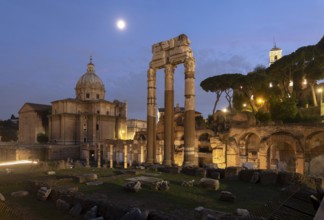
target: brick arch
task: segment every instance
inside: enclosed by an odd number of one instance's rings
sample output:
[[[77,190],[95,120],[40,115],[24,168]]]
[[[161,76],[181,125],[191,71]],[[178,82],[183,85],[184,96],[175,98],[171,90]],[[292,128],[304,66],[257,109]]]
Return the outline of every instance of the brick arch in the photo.
[[[307,149],[311,151],[312,147],[313,148],[318,146],[313,144],[315,142],[312,142],[317,140],[313,140],[318,137],[319,140],[323,139],[322,140],[324,144],[324,130],[321,131],[316,131],[311,133],[306,137],[305,146],[310,147]],[[320,143],[319,145],[321,145]]]
[[[210,143],[210,139],[213,135],[212,133],[208,132],[203,132],[205,133],[201,133],[198,137],[199,144],[198,145],[198,151],[200,152],[211,153],[212,151],[212,149]]]
[[[273,169],[277,169],[285,171],[293,172],[297,172],[297,159],[299,155],[303,154],[304,150],[301,144],[301,140],[288,132],[280,131],[281,132],[276,132],[262,139],[261,142],[264,143],[264,149],[267,155],[267,168]]]
[[[322,161],[324,160],[324,131],[315,131],[306,137],[306,145],[308,148],[307,160],[309,163],[308,173],[311,175],[318,176],[323,176],[324,174],[324,165]]]
[[[142,141],[146,141],[147,139],[147,133],[142,131],[138,132],[136,132],[134,138],[134,140]]]
[[[248,132],[244,134],[238,139],[238,143],[240,151],[240,155],[243,156],[249,156],[249,154],[251,158],[254,157],[256,158],[258,151],[259,151],[261,139],[259,135],[254,132]],[[249,161],[249,158],[247,158],[247,161]]]
[[[290,133],[285,131],[280,131],[271,134],[267,136],[262,138],[260,143],[264,143],[264,145],[265,149],[262,150],[267,151],[268,151],[269,147],[275,143],[285,143],[293,147],[295,154],[304,153],[304,148],[302,147],[301,140],[297,137]]]

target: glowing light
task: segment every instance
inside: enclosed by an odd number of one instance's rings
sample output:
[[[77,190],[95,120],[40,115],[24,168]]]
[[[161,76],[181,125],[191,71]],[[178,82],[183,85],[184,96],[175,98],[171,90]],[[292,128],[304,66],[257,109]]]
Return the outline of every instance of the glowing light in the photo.
[[[125,20],[119,19],[116,24],[117,28],[120,30],[124,30],[126,27],[126,22],[124,21]]]
[[[263,104],[264,102],[265,101],[261,98],[258,98],[257,101],[258,104]]]
[[[307,85],[307,79],[304,79],[303,81],[303,85]]]
[[[0,163],[0,166],[8,166],[12,165],[25,164],[35,164],[39,163],[36,161],[24,160],[20,160],[18,161],[13,161]]]
[[[269,83],[269,88],[272,88],[273,86],[272,82]]]
[[[243,103],[243,107],[246,107],[248,105],[245,103]]]
[[[226,108],[223,108],[222,110],[225,114],[228,110]]]
[[[323,89],[322,91],[322,88],[321,88],[317,89],[317,91],[318,93],[322,93]]]
[[[290,80],[289,85],[291,88],[293,86],[293,82],[294,81]]]

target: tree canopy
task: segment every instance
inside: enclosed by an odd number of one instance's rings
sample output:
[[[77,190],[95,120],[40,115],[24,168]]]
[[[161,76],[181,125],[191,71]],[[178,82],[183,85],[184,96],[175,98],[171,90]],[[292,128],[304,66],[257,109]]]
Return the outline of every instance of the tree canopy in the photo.
[[[275,62],[267,68],[258,65],[254,70],[245,75],[240,73],[226,73],[207,78],[200,83],[200,85],[204,91],[216,93],[216,97],[213,109],[213,114],[221,97],[225,92],[225,97],[229,103],[228,106],[231,107],[233,102],[234,106],[238,107],[243,103],[248,103],[255,114],[262,106],[257,104],[257,97],[263,97],[267,102],[263,106],[268,106],[268,112],[271,108],[270,100],[272,100],[272,105],[280,106],[279,102],[289,102],[290,106],[294,103],[304,103],[302,99],[307,99],[307,94],[313,101],[313,105],[317,106],[315,90],[318,80],[324,79],[324,36],[317,44],[298,48],[295,52],[285,56]],[[292,99],[296,100],[293,103]]]

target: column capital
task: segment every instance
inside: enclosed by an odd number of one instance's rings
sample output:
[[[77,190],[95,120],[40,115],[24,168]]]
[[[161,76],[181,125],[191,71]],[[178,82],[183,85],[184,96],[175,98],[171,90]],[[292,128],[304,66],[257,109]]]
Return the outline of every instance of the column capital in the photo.
[[[165,67],[165,73],[174,73],[175,68],[176,66],[172,64],[166,64]]]

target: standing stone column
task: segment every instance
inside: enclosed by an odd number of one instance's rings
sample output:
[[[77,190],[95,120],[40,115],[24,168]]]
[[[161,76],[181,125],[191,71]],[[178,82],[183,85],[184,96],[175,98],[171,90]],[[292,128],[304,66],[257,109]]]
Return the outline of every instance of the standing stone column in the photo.
[[[128,156],[127,151],[127,145],[124,145],[124,168],[127,169],[127,160]]]
[[[272,153],[271,152],[270,147],[269,145],[269,148],[265,142],[261,142],[260,144],[260,148],[258,154],[259,163],[259,167],[257,168],[262,169],[269,169],[270,167],[270,161],[268,161],[268,154]],[[269,158],[271,158],[270,155]]]
[[[194,85],[195,80],[194,76],[195,72],[195,60],[191,57],[186,58],[184,65],[185,67],[185,101],[184,124],[184,159],[183,166],[198,166],[198,153],[195,144],[195,83]]]
[[[304,174],[305,172],[305,159],[303,154],[301,153],[300,153],[296,155],[296,173]]]
[[[97,167],[100,168],[101,166],[101,145],[99,142],[97,145]]]
[[[140,161],[139,159],[139,165],[141,165],[143,163],[144,159],[144,147],[142,144],[140,147],[140,159],[139,157]]]
[[[114,157],[113,146],[111,143],[110,147],[109,156],[110,159],[109,164],[110,166],[108,167],[113,168],[114,161]]]
[[[156,134],[156,70],[150,67],[147,73],[148,81],[147,80],[148,84],[147,111],[147,158],[146,162],[151,165],[154,161],[154,157]]]
[[[171,156],[172,150],[174,143],[174,130],[173,126],[174,120],[174,74],[175,66],[171,64],[167,64],[166,66],[165,64],[165,101],[164,122],[164,159],[163,164],[167,166],[171,166],[172,164],[172,158]]]
[[[89,144],[86,144],[86,167],[90,167],[90,149]]]
[[[128,157],[129,161],[129,166],[132,167],[133,161],[133,147],[131,143],[129,146],[129,153]]]

